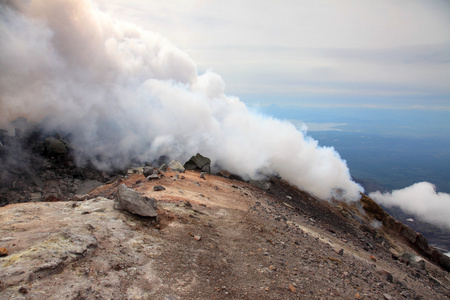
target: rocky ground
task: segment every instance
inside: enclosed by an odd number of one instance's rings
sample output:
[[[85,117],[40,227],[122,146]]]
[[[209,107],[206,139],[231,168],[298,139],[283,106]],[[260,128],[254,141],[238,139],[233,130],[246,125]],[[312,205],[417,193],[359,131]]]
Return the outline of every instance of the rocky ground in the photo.
[[[142,173],[142,169],[136,169],[93,190],[87,196],[74,198],[83,201],[64,201],[11,204],[0,208],[0,253],[7,254],[0,258],[0,299],[7,299],[449,299],[450,274],[433,262],[400,234],[376,220],[363,202],[351,204],[320,201],[275,177],[262,189],[245,182],[193,171],[178,173],[169,170],[148,181]],[[114,208],[114,200],[119,184],[124,184],[141,195],[156,200],[158,219],[141,217]],[[164,186],[164,190],[154,191],[155,185]]]

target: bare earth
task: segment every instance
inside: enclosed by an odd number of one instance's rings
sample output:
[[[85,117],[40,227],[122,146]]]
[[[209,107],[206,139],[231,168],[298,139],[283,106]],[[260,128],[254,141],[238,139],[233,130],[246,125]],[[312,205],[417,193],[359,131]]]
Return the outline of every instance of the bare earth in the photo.
[[[89,200],[79,201],[13,204],[0,208],[0,247],[8,250],[8,255],[0,258],[0,299],[282,299],[450,299],[450,274],[428,261],[418,263],[422,258],[400,238],[388,233],[384,228],[374,229],[358,203],[350,205],[320,201],[280,180],[272,181],[270,190],[265,191],[244,182],[231,180],[207,174],[205,179],[200,178],[198,172],[188,171],[182,174],[167,172],[162,179],[149,181],[139,172],[130,174],[126,177],[92,191]],[[157,200],[159,220],[155,221],[113,209],[113,199],[119,183]],[[392,254],[408,253],[413,258],[410,264],[393,258]],[[163,185],[167,190],[153,191],[154,185]]]

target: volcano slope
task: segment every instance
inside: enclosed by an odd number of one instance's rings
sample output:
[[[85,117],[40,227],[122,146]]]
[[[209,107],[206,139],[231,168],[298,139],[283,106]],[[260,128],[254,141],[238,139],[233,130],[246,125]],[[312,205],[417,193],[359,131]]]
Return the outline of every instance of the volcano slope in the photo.
[[[244,182],[207,174],[202,179],[199,172],[189,170],[185,173],[165,172],[161,179],[147,180],[139,169],[96,189],[89,194],[88,200],[10,204],[0,209],[0,246],[7,255],[0,258],[1,273],[0,299],[449,299],[450,276],[448,272],[434,262],[401,233],[400,225],[388,225],[387,217],[369,205],[371,199],[351,204],[321,201],[277,178],[270,179],[270,188],[264,190]],[[136,216],[113,208],[115,195],[119,184],[124,184],[142,195],[156,199],[158,219],[154,220]],[[166,190],[154,191],[154,185],[162,185]]]

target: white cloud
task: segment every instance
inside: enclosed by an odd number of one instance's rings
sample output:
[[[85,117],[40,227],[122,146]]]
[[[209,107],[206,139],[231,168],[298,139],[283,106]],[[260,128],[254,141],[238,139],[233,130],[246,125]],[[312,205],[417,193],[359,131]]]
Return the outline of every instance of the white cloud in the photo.
[[[390,207],[395,206],[399,207],[406,212],[414,214],[423,220],[435,225],[450,228],[450,194],[444,193],[437,193],[433,184],[426,182],[420,182],[400,190],[395,190],[390,193],[382,193],[378,192],[370,193],[369,196],[379,203]]]
[[[348,87],[364,83],[370,86],[367,90],[368,95],[387,94],[393,98],[398,95],[422,95],[449,94],[450,67],[448,69],[450,42],[448,31],[450,24],[450,3],[446,1],[359,1],[355,0],[343,1],[326,0],[314,1],[294,1],[290,0],[276,1],[190,1],[186,2],[172,1],[132,2],[121,0],[99,2],[113,13],[137,22],[146,28],[159,31],[192,56],[201,70],[212,69],[223,76],[231,93],[241,95],[251,90],[258,94],[274,93],[283,96],[283,90],[292,90],[302,85],[324,91],[330,91],[330,83],[344,83]],[[440,56],[445,60],[438,64],[434,58],[436,47],[443,47]],[[347,93],[347,88],[339,89],[338,93]],[[412,64],[410,58],[422,61]],[[448,100],[438,105],[449,105]],[[423,100],[424,105],[430,104]]]
[[[257,178],[263,173],[276,174],[320,198],[327,199],[342,193],[345,200],[357,200],[362,188],[352,181],[346,163],[333,148],[322,147],[290,123],[254,114],[239,99],[225,95],[225,83],[219,75],[211,71],[198,75],[196,64],[185,53],[159,35],[114,18],[104,13],[89,1],[73,0],[42,0],[29,2],[11,1],[7,3],[20,3],[19,9],[0,3],[0,121],[4,125],[20,115],[37,122],[47,115],[55,115],[54,125],[71,134],[71,145],[80,164],[89,159],[100,168],[123,167],[134,157],[143,161],[156,159],[163,154],[184,162],[198,151],[210,157],[217,168],[221,167],[245,177]]]

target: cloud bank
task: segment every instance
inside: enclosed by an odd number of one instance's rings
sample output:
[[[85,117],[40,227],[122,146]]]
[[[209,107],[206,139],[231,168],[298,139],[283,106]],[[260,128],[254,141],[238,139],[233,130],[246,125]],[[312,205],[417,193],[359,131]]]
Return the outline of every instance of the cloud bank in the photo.
[[[100,169],[126,166],[132,158],[142,161],[156,159],[163,154],[184,162],[197,151],[211,158],[216,169],[223,168],[247,178],[257,178],[264,174],[278,174],[290,182],[322,199],[340,196],[347,200],[358,200],[362,188],[352,181],[346,163],[333,148],[319,146],[317,142],[295,128],[291,123],[271,118],[252,112],[237,98],[225,95],[225,84],[219,75],[209,71],[199,75],[195,63],[183,52],[159,35],[113,18],[99,10],[92,2],[75,0],[16,1],[10,0],[0,6],[0,120],[2,127],[21,115],[34,122],[41,122],[44,117],[49,129],[56,128],[68,133],[79,165],[91,160]]]
[[[378,191],[368,195],[380,204],[390,207],[395,206],[399,207],[406,212],[414,214],[421,219],[432,224],[450,229],[450,194],[438,192],[433,184],[426,182],[419,182],[403,189],[393,191],[390,193],[385,193],[383,194]]]

